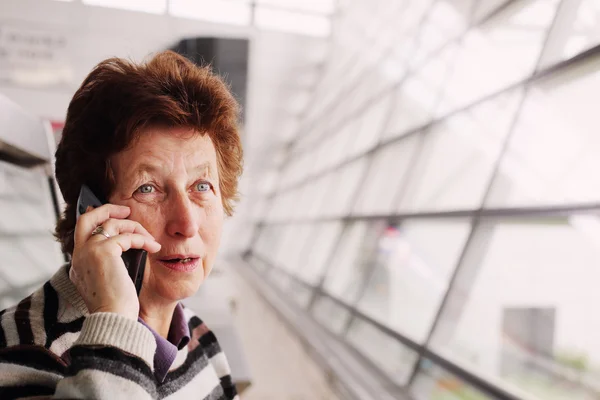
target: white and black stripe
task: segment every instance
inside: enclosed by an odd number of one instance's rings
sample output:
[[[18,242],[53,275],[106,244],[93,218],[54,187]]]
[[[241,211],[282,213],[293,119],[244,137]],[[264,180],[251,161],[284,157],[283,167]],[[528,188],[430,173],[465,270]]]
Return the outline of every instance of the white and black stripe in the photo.
[[[68,277],[64,266],[51,281],[60,283],[56,286],[48,282],[40,289],[11,308],[0,311],[0,398],[17,398],[31,396],[79,397],[78,393],[93,397],[94,390],[102,390],[102,396],[120,398],[126,393],[145,398],[174,399],[193,398],[216,399],[238,399],[235,388],[232,382],[227,361],[214,335],[206,327],[201,320],[186,308],[185,313],[190,331],[197,342],[191,343],[178,354],[178,360],[163,382],[158,382],[146,361],[117,347],[94,345],[74,345],[87,317],[81,313],[81,307],[70,301],[69,293],[62,293],[61,289],[69,286]],[[95,382],[90,388],[90,381]]]

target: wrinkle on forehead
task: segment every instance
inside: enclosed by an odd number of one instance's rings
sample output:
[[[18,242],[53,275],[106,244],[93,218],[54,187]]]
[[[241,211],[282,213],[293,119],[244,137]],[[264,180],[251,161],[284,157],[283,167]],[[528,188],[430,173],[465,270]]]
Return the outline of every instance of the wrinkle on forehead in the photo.
[[[182,133],[176,132],[166,132],[156,129],[143,135],[144,139],[137,142],[135,146],[120,153],[113,158],[115,165],[120,171],[120,176],[126,180],[135,179],[149,175],[162,174],[171,174],[178,170],[184,170],[187,175],[198,176],[218,180],[218,169],[215,149],[210,136],[197,134],[192,136],[186,130]]]

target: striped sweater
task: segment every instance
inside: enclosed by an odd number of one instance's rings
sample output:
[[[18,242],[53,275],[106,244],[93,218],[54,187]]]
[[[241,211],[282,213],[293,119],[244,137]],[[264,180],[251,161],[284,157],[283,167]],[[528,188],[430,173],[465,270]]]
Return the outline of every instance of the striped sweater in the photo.
[[[41,288],[15,306],[0,312],[0,399],[6,399],[31,397],[65,399],[214,399],[238,399],[230,374],[229,365],[214,335],[199,318],[186,308],[185,315],[189,326],[191,339],[187,346],[178,351],[176,359],[162,382],[158,381],[153,373],[153,361],[157,343],[151,332],[140,323],[112,313],[89,313],[81,297],[68,277],[67,266],[64,266]]]

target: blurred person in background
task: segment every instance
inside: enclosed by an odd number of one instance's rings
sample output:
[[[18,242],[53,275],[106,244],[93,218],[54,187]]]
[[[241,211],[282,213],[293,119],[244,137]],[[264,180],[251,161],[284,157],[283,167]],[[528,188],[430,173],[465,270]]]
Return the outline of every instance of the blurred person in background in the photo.
[[[228,363],[215,337],[192,311],[183,307],[179,301],[194,295],[213,267],[219,243],[224,217],[232,214],[242,167],[242,149],[237,125],[238,105],[225,84],[207,67],[199,67],[173,52],[161,52],[142,65],[115,58],[103,61],[89,75],[75,94],[69,106],[63,135],[56,152],[56,177],[66,204],[65,213],[57,223],[56,236],[72,261],[63,267],[41,288],[15,306],[0,312],[0,399],[47,395],[54,398],[125,398],[228,399],[237,398]],[[120,255],[129,249],[143,249],[149,253],[139,297]],[[96,208],[88,207],[87,212],[76,219],[77,199],[84,183],[108,202]]]

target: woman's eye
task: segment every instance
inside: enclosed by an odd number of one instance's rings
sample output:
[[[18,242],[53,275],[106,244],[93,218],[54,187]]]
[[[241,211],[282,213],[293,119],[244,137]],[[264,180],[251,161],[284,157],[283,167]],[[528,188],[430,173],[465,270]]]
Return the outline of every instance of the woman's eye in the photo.
[[[211,186],[209,183],[203,182],[201,182],[196,185],[196,189],[201,192],[206,192],[210,190],[211,190]]]
[[[152,193],[154,188],[153,187],[152,185],[146,184],[144,185],[143,185],[138,188],[138,192],[141,193],[145,194]]]

